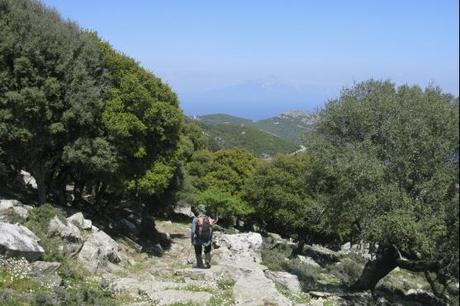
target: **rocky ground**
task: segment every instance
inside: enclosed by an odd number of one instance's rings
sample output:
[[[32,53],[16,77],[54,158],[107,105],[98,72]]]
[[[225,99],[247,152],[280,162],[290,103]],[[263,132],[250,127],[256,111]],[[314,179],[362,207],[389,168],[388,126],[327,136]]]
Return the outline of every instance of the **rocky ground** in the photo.
[[[294,305],[432,305],[432,297],[427,284],[422,277],[402,271],[394,271],[379,284],[377,292],[372,293],[349,293],[346,285],[359,275],[368,254],[364,245],[360,250],[347,245],[337,252],[318,246],[307,246],[298,258],[287,258],[295,244],[272,233],[263,238],[259,233],[226,234],[215,231],[212,267],[208,269],[194,268],[194,255],[190,240],[190,224],[160,220],[156,220],[156,231],[168,242],[167,247],[157,244],[151,246],[156,256],[126,236],[119,235],[111,237],[78,212],[67,217],[46,206],[38,210],[17,201],[0,200],[0,255],[0,303],[12,305],[27,305],[31,304],[56,305],[64,304],[89,305]]]

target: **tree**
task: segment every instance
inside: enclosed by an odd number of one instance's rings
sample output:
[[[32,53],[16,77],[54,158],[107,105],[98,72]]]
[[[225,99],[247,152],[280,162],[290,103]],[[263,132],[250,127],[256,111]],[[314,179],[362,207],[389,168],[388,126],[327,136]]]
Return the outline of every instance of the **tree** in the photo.
[[[435,287],[445,288],[452,279],[458,279],[458,256],[458,214],[452,216],[452,211],[458,210],[458,102],[450,95],[442,93],[439,88],[429,87],[423,90],[416,86],[401,86],[397,88],[389,81],[376,81],[370,80],[343,91],[339,99],[330,101],[320,114],[315,132],[309,136],[309,154],[322,163],[334,178],[335,185],[328,199],[330,210],[342,217],[338,225],[348,229],[356,237],[378,245],[376,260],[367,263],[362,275],[353,287],[360,290],[373,289],[378,281],[397,266],[417,272],[425,272],[431,282],[434,293],[443,297],[443,290]],[[432,278],[437,274],[437,282]]]
[[[314,171],[315,166],[308,155],[301,154],[293,156],[282,155],[267,163],[261,164],[257,169],[252,179],[247,181],[244,198],[252,206],[259,221],[265,224],[267,229],[285,236],[295,236],[299,242],[298,251],[302,249],[305,243],[320,235],[327,235],[323,225],[325,211],[322,205],[321,194],[316,191],[310,178]]]
[[[26,169],[37,179],[39,203],[44,203],[50,190],[63,176],[65,169],[62,157],[65,148],[75,146],[81,137],[85,137],[94,132],[95,123],[102,110],[102,101],[100,97],[101,82],[98,51],[90,38],[73,23],[63,21],[58,14],[45,8],[40,2],[21,0],[17,1],[0,0],[0,146],[3,152],[1,158],[5,163],[12,166],[17,170]]]
[[[46,8],[39,1],[25,0],[0,0],[0,163],[18,172],[22,169],[29,171],[37,180],[40,205],[45,202],[50,192],[54,193],[59,201],[64,199],[66,184],[73,184],[76,201],[85,192],[95,194],[97,204],[101,198],[120,198],[134,195],[146,197],[159,197],[172,188],[180,173],[178,169],[184,156],[183,117],[175,93],[158,78],[144,69],[132,59],[116,51],[107,43],[101,41],[96,34],[83,31],[75,24],[63,21],[57,13]]]
[[[207,211],[217,214],[223,218],[225,222],[237,217],[242,217],[251,213],[251,208],[247,202],[242,198],[243,194],[243,188],[246,181],[252,177],[257,165],[260,161],[254,156],[245,150],[239,149],[227,149],[215,152],[211,152],[204,150],[196,151],[192,156],[186,167],[191,187],[186,198],[196,206],[201,206]]]
[[[140,194],[148,196],[161,194],[168,187],[176,172],[181,155],[179,149],[183,120],[183,116],[178,104],[177,98],[174,92],[158,78],[144,69],[132,59],[113,50],[108,43],[97,41],[101,54],[102,66],[107,72],[105,76],[107,84],[102,91],[104,107],[101,117],[102,128],[106,139],[114,149],[117,163],[113,174],[98,183],[104,191],[121,195],[126,192]]]

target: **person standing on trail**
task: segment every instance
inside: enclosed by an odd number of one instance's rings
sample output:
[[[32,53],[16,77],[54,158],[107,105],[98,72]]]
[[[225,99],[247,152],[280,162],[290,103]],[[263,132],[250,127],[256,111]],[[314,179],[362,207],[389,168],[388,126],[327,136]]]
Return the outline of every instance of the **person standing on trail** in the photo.
[[[212,225],[216,223],[217,221],[203,214],[199,214],[198,216],[194,217],[192,222],[191,237],[191,241],[193,246],[194,246],[197,264],[195,265],[199,268],[211,268],[211,259],[212,237]],[[202,253],[204,247],[205,264],[203,264]]]

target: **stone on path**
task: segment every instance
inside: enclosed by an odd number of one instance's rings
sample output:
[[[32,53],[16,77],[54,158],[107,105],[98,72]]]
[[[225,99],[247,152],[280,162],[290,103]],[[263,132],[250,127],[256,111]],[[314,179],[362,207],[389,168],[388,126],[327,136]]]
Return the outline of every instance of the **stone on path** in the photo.
[[[167,289],[167,290],[149,293],[147,293],[150,299],[156,302],[160,305],[168,305],[182,303],[196,303],[202,305],[206,305],[210,300],[212,296],[209,292],[186,291],[173,289]]]

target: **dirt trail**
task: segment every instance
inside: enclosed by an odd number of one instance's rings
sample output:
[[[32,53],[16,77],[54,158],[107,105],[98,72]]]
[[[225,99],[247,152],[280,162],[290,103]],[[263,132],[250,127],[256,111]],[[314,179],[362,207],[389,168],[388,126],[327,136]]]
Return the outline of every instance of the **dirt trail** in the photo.
[[[168,234],[172,242],[171,247],[160,257],[148,256],[141,253],[137,253],[125,243],[121,242],[123,252],[128,264],[114,274],[108,276],[112,292],[127,294],[137,297],[139,302],[134,305],[160,305],[181,304],[192,305],[196,303],[204,305],[292,305],[288,299],[277,291],[274,283],[265,276],[264,271],[266,267],[260,264],[260,256],[257,252],[262,242],[260,235],[252,233],[235,235],[225,235],[215,232],[214,239],[220,247],[213,250],[212,268],[208,269],[202,269],[194,268],[195,262],[194,250],[190,242],[190,225],[159,220],[156,224],[157,231]]]

